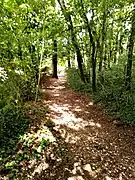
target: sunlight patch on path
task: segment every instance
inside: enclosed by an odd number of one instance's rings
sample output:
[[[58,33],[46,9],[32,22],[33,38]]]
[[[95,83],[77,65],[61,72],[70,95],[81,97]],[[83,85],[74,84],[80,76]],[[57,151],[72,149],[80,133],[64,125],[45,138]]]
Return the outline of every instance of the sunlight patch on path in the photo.
[[[75,114],[68,108],[70,108],[72,107],[67,104],[63,104],[62,106],[54,103],[55,104],[49,105],[50,110],[54,113],[52,113],[52,118],[53,116],[52,121],[57,125],[65,125],[70,128],[78,131],[78,130],[86,128],[84,127],[89,127],[89,126],[93,127],[95,126],[97,128],[101,128],[101,125],[99,123],[95,123],[93,119],[91,119],[87,121],[86,121],[81,118],[76,117]],[[80,108],[80,106],[77,106],[75,109],[76,113],[77,112],[83,111]]]
[[[49,164],[44,161],[38,165],[35,169],[32,175],[33,176],[36,174],[41,174],[41,172],[49,167]]]
[[[48,92],[49,98],[47,97],[45,103],[49,105],[50,111],[48,118],[55,123],[53,128],[58,135],[58,138],[62,137],[62,141],[66,142],[69,157],[67,158],[66,165],[62,164],[63,170],[65,174],[62,172],[63,177],[68,180],[83,180],[90,179],[113,180],[125,180],[130,179],[125,175],[131,174],[130,170],[127,171],[125,170],[130,168],[126,165],[126,156],[122,154],[127,151],[121,148],[121,137],[125,137],[122,135],[118,137],[117,127],[111,124],[105,116],[103,112],[101,107],[96,105],[86,94],[86,96],[80,93],[77,93],[65,87],[65,79],[63,82],[63,78],[59,78],[61,79],[52,82],[46,91],[46,96]],[[65,153],[62,157],[65,158]],[[119,165],[120,169],[116,166]],[[109,126],[112,125],[112,127]]]
[[[74,165],[74,170],[73,168],[72,173],[74,176],[68,178],[68,180],[84,180],[83,176],[84,177],[87,177],[89,179],[94,178],[94,179],[98,176],[95,174],[99,172],[97,172],[93,171],[91,165],[89,164],[82,165],[80,162],[75,162]],[[78,174],[82,175],[80,176],[76,175]],[[100,169],[99,170],[100,172]]]
[[[86,180],[81,176],[72,176],[74,177],[69,177],[68,180]]]

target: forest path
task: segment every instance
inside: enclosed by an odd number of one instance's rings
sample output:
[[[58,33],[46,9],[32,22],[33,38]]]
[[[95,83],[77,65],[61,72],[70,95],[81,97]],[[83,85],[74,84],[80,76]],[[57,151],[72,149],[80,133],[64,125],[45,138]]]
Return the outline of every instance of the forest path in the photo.
[[[55,124],[54,129],[56,132],[59,131],[62,144],[64,141],[64,145],[60,145],[61,147],[60,151],[61,155],[60,159],[54,159],[48,175],[44,171],[39,179],[62,180],[135,180],[135,127],[124,125],[119,125],[115,124],[111,118],[105,115],[103,111],[100,106],[96,105],[88,96],[77,93],[72,90],[67,88],[65,77],[61,77],[57,80],[55,79],[51,79],[45,91],[44,98],[50,109],[50,113],[48,114],[48,118],[52,120]]]

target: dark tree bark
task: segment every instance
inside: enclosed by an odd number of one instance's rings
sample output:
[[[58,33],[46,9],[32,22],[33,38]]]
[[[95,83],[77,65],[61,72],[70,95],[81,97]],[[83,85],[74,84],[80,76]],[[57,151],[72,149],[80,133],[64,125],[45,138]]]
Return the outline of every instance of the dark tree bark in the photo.
[[[118,62],[117,61],[117,57],[118,47],[118,41],[119,31],[116,36],[115,51],[114,54],[114,63]]]
[[[67,58],[68,56],[67,62],[68,60],[68,68],[71,68],[71,62],[70,55],[71,53],[69,48],[70,44],[69,39],[68,42],[68,49],[67,53],[68,51],[68,55]]]
[[[71,68],[70,56],[69,58],[68,56],[68,68]]]
[[[130,90],[131,88],[131,82],[132,68],[133,53],[134,44],[135,36],[135,7],[134,7],[132,19],[132,24],[131,31],[129,39],[128,48],[128,57],[127,64],[126,75],[126,79],[125,83],[126,87],[126,90]]]
[[[120,55],[123,54],[123,48],[122,43],[124,35],[122,34],[120,35],[119,46],[119,53]]]
[[[113,21],[111,24],[109,35],[109,47],[108,60],[108,68],[110,69],[111,68],[110,63],[112,61],[113,51],[113,43],[112,39],[113,35]]]
[[[77,58],[78,67],[80,72],[80,76],[82,81],[85,82],[85,79],[83,69],[83,60],[80,50],[77,40],[76,35],[74,31],[74,28],[71,16],[69,12],[66,12],[66,8],[64,0],[58,0],[58,2],[60,6],[62,11],[65,18],[68,23],[68,28],[71,34],[71,37],[72,43],[76,52]]]
[[[106,37],[106,25],[107,15],[106,0],[103,1],[103,5],[104,11],[103,9],[102,24],[102,32],[101,30],[102,36],[100,37],[102,37],[101,41],[100,56],[99,69],[99,73],[101,81],[102,84],[104,81],[105,66],[104,61],[105,63],[104,59],[105,57],[105,53],[106,49],[105,51]]]
[[[104,54],[105,44],[106,30],[105,25],[106,27],[106,9],[104,9],[103,16],[102,30],[102,38],[100,52],[101,52],[100,57],[99,67],[99,71],[100,73],[103,69],[103,64]]]
[[[92,48],[91,46],[92,52],[92,56],[91,54],[92,58],[92,89],[94,93],[96,90],[96,58],[95,54],[96,50],[94,38],[92,32],[91,27],[88,20],[87,16],[84,9],[83,1],[81,0],[80,1],[81,5],[84,18],[85,23],[86,23],[89,36],[89,40],[91,44]]]
[[[57,78],[58,80],[57,69],[57,61],[58,63],[57,58],[57,40],[54,40],[53,44],[54,46],[54,52],[52,60],[53,72],[52,78]]]

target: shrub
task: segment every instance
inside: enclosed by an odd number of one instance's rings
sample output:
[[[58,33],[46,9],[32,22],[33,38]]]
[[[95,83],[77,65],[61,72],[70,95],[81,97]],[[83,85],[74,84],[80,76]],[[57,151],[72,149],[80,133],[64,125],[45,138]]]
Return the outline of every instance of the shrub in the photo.
[[[123,66],[114,65],[111,70],[106,70],[105,75],[105,80],[104,84],[101,84],[98,78],[98,86],[97,91],[94,95],[94,99],[98,102],[101,101],[104,105],[106,109],[107,113],[111,114],[112,115],[116,118],[122,119],[124,121],[128,123],[134,123],[135,121],[135,115],[134,111],[135,107],[134,96],[134,91],[126,91],[124,83],[124,77]]]
[[[23,102],[25,98],[28,94],[29,89],[27,88],[26,87],[27,83],[23,76],[14,71],[11,71],[7,72],[3,70],[5,69],[1,69],[0,74],[1,74],[0,83],[0,143],[5,143],[5,144],[11,140],[17,138],[17,136],[23,132],[27,126],[28,125],[28,121],[24,113],[23,106]]]
[[[5,144],[9,143],[10,145],[10,140],[13,141],[11,140],[15,139],[25,131],[28,126],[28,119],[22,109],[22,106],[19,106],[21,107],[12,104],[12,105],[9,106],[9,105],[6,106],[0,110],[0,142],[1,144]]]
[[[79,70],[75,68],[70,68],[66,70],[67,78],[69,86],[73,89],[80,92],[87,92],[91,91],[91,88],[90,84],[86,84],[80,79]]]
[[[125,89],[124,80],[124,76],[123,68],[124,70],[124,65],[114,65],[110,70],[106,70],[105,75],[105,79],[104,83],[100,83],[100,78],[97,79],[97,92],[93,94],[93,99],[94,97],[95,102],[99,102],[102,103],[105,108],[107,113],[111,115],[115,118],[122,119],[124,122],[129,123],[135,123],[135,93],[133,88],[132,87],[132,91],[126,91]],[[72,68],[67,70],[67,79],[70,87],[75,90],[77,91],[90,93],[91,91],[91,84],[87,83],[88,84],[85,84],[81,81],[78,70],[74,68]],[[134,82],[135,77],[132,81]]]

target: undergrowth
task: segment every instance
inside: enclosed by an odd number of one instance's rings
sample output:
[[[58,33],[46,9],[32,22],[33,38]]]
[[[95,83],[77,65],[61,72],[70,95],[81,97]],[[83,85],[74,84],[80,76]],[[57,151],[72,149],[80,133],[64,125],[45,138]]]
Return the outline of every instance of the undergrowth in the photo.
[[[11,106],[6,109],[3,109],[0,115],[0,119],[3,124],[1,136],[0,141],[1,144],[0,149],[0,179],[17,179],[20,175],[21,179],[23,177],[23,173],[27,172],[28,169],[34,168],[32,164],[35,162],[37,163],[43,159],[46,159],[46,150],[52,142],[55,142],[55,138],[50,130],[53,125],[51,122],[47,121],[45,115],[48,111],[48,107],[46,105],[41,107],[40,103],[35,104],[35,102],[33,105],[33,102],[28,102],[30,103],[25,103],[25,106],[17,107],[11,107]]]
[[[86,85],[85,83],[81,81],[79,73],[79,70],[75,68],[70,68],[66,70],[66,73],[69,87],[70,87],[76,91],[81,92],[91,92],[91,85],[87,83]]]
[[[123,66],[119,66],[119,67],[116,65],[111,68],[111,69],[106,71],[105,75],[105,79],[104,83],[101,83],[100,78],[97,78],[97,91],[96,93],[92,93],[91,83],[84,84],[81,80],[77,69],[73,68],[71,68],[66,71],[67,73],[67,78],[69,86],[73,89],[79,92],[84,92],[89,94],[92,95],[96,103],[99,103],[103,105],[106,111],[106,113],[112,116],[116,119],[122,120],[123,122],[133,124],[135,123],[135,93],[132,86],[132,90],[128,91],[125,90],[123,74]]]
[[[35,94],[35,90],[34,81],[31,81],[31,77],[27,77],[19,74],[13,71],[5,71],[4,68],[0,68],[0,179],[16,179],[22,167],[26,166],[26,167],[30,164],[32,160],[36,159],[43,158],[42,154],[48,146],[50,142],[54,140],[50,131],[46,126],[40,130],[38,126],[41,124],[37,124],[36,131],[29,132],[30,126],[32,126],[32,120],[33,122],[37,115],[39,119],[43,118],[38,116],[45,115],[48,110],[48,107],[33,108],[32,103],[29,107],[25,101],[32,100]],[[31,119],[30,115],[31,113],[34,119]]]

